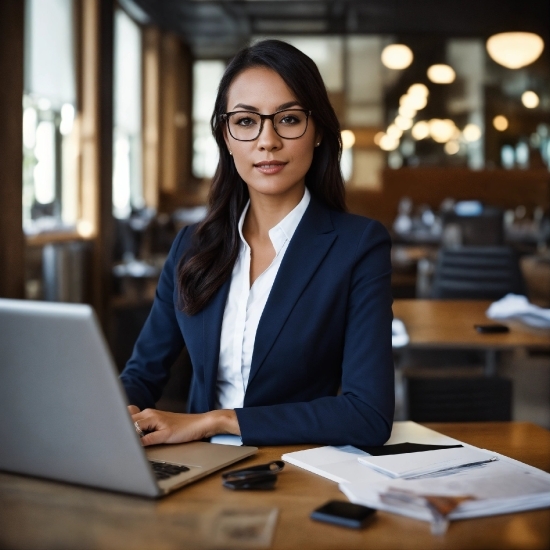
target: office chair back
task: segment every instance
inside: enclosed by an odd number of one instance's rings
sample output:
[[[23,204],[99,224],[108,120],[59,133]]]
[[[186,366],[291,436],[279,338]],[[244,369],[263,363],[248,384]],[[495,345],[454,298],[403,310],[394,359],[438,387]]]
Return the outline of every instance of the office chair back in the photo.
[[[511,248],[507,247],[469,247],[443,248],[439,251],[434,273],[434,279],[432,285],[431,297],[441,299],[484,299],[497,300],[509,293],[521,294],[525,295],[525,287],[517,256]]]
[[[502,209],[490,206],[484,206],[479,214],[473,215],[462,215],[453,210],[444,213],[443,218],[443,222],[444,232],[451,225],[455,226],[459,231],[460,237],[460,244],[464,246],[501,246],[504,242],[504,213]]]
[[[439,378],[419,378],[409,377],[407,381],[408,413],[409,419],[418,422],[457,422],[480,421],[510,421],[512,417],[512,380],[497,377]]]

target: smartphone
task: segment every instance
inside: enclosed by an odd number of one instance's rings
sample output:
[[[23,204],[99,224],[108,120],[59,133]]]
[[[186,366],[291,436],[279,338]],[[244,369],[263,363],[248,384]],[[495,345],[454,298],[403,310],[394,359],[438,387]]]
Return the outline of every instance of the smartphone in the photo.
[[[482,333],[505,333],[509,332],[509,327],[505,325],[499,324],[484,324],[482,325],[473,325],[477,332]]]
[[[311,519],[357,529],[363,527],[374,515],[376,510],[368,507],[352,503],[347,501],[331,500],[311,513]]]

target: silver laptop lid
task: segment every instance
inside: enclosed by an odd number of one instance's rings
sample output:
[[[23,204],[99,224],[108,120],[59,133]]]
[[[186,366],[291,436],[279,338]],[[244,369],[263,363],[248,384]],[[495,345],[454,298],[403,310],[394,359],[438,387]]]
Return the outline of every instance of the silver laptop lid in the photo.
[[[86,305],[37,302],[0,299],[0,428],[0,469],[25,474],[148,496],[158,496],[160,491],[148,465],[145,455],[128,415],[126,398],[92,308]]]

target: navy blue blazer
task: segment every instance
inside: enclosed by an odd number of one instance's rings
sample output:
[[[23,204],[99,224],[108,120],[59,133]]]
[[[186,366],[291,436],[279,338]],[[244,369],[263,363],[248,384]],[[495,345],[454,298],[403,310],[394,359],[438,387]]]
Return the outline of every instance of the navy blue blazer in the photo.
[[[301,443],[336,445],[381,445],[389,438],[394,414],[394,371],[391,343],[392,299],[390,285],[390,237],[379,221],[330,210],[313,197],[285,253],[257,329],[250,374],[243,407],[236,410],[243,442],[250,445],[271,445]],[[214,409],[222,319],[231,280],[227,280],[204,310],[191,316],[179,311],[176,273],[178,262],[190,245],[194,226],[182,230],[175,239],[161,275],[151,312],[138,339],[132,356],[120,376],[130,402],[141,408],[154,407],[168,378],[170,367],[185,345],[188,349],[193,370],[188,409],[193,414]]]

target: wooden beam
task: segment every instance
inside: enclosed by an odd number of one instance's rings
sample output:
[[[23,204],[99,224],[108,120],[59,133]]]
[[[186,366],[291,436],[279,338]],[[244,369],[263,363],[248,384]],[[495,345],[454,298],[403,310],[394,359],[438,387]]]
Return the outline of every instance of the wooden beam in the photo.
[[[174,34],[163,32],[157,27],[145,27],[143,31],[143,185],[145,202],[147,206],[163,211],[171,211],[175,208],[193,200],[197,193],[197,182],[191,175],[192,155],[192,79],[193,61],[189,47]]]
[[[192,110],[193,76],[193,60],[189,46],[182,41],[179,42],[179,57],[177,83],[178,93],[178,108],[175,118],[175,122],[177,129],[177,149],[176,153],[178,181],[177,190],[184,190],[189,194],[196,194],[197,190],[196,180],[192,177],[193,137]]]
[[[81,115],[81,185],[82,206],[80,227],[81,233],[89,233],[94,242],[91,270],[92,289],[90,299],[105,329],[109,318],[112,272],[112,259],[114,224],[112,213],[112,159],[113,137],[113,58],[114,36],[114,0],[81,0],[82,28],[82,52]]]
[[[0,88],[0,149],[2,156],[0,163],[0,297],[24,298],[24,251],[25,245],[22,224],[22,114],[24,51],[24,2],[20,0],[3,0],[0,4],[0,73],[2,77]]]
[[[160,73],[161,55],[161,33],[157,27],[146,27],[143,31],[143,130],[142,136],[143,162],[143,190],[146,207],[157,208],[161,174],[161,165],[160,158],[161,142],[160,85],[161,77]]]

